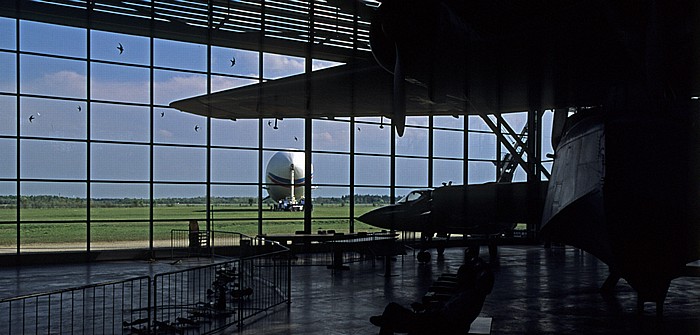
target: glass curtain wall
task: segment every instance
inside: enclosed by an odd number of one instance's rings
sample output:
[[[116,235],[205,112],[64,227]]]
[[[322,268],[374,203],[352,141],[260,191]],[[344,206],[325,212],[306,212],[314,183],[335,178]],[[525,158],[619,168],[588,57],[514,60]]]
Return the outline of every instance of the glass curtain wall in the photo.
[[[266,163],[278,152],[303,153],[313,161],[311,230],[345,232],[378,230],[354,219],[374,208],[394,202],[413,189],[435,187],[445,183],[470,184],[496,181],[497,163],[506,153],[493,131],[478,116],[431,116],[409,117],[404,137],[394,135],[389,120],[382,117],[347,117],[331,119],[252,119],[220,120],[186,113],[167,107],[172,101],[337,66],[343,64],[315,57],[314,46],[294,55],[235,48],[0,17],[0,157],[0,252],[9,253],[163,247],[170,246],[170,229],[188,229],[188,220],[197,219],[201,229],[233,231],[248,234],[293,233],[304,229],[304,212],[273,211],[276,204],[267,197]],[[527,112],[506,119],[518,132],[527,121]],[[323,13],[324,8],[306,5],[298,10]],[[293,29],[309,31],[308,21]],[[355,44],[353,54],[367,53]],[[300,39],[308,44],[309,36],[299,32]],[[514,179],[525,180],[521,170]],[[347,13],[342,20],[354,20]],[[552,121],[545,113],[545,123]]]

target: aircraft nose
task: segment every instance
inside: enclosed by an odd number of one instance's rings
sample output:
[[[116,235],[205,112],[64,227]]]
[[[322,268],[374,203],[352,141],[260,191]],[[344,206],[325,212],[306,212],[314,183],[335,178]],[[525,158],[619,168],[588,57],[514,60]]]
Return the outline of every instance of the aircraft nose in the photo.
[[[367,224],[373,226],[381,228],[388,228],[382,224],[384,220],[383,219],[384,216],[380,208],[368,212],[358,217],[358,220]]]

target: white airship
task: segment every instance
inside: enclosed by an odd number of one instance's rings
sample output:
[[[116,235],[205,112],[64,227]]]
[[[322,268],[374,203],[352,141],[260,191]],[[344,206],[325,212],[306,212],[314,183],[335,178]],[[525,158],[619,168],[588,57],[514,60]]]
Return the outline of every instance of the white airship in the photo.
[[[270,198],[277,203],[277,209],[282,210],[303,210],[304,196],[305,170],[305,156],[303,152],[297,152],[281,151],[274,154],[268,162],[266,169],[266,176],[267,190]],[[313,166],[310,174],[313,175]]]

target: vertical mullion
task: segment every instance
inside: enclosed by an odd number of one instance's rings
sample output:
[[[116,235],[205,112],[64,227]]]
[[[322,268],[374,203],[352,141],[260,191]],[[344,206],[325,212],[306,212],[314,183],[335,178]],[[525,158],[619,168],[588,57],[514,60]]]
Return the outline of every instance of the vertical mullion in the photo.
[[[91,244],[91,107],[91,35],[91,23],[92,10],[94,3],[88,0],[87,9],[86,49],[87,59],[86,58],[87,74],[86,111],[86,161],[86,241],[86,249],[89,261],[90,258]]]
[[[206,211],[207,231],[212,231],[211,202],[211,117],[211,113],[208,113],[207,118],[206,158]],[[208,12],[207,41],[207,86],[206,91],[207,95],[211,94],[212,87],[211,84],[211,77],[212,67],[211,60],[212,56],[211,52],[212,36],[212,23],[213,19],[212,16],[213,6],[211,0],[207,0]],[[209,233],[207,243],[211,248],[211,240],[213,235]]]
[[[395,126],[395,122],[392,121],[390,129],[390,163],[390,203],[394,204],[396,200],[396,143]]]
[[[20,244],[21,240],[20,229],[21,188],[20,180],[21,174],[21,150],[20,146],[21,126],[20,120],[21,116],[20,81],[20,21],[19,16],[21,0],[16,0],[16,17],[15,45],[16,69],[16,101],[16,251],[19,256],[20,252]]]
[[[355,71],[351,71],[351,89],[350,93],[351,97],[351,102],[350,135],[350,152],[349,169],[350,177],[349,194],[350,198],[349,229],[349,233],[354,233],[355,215],[355,145],[355,131],[356,127],[354,114],[355,110]],[[357,13],[359,4],[357,1],[353,1],[353,7],[354,11],[353,16],[353,29],[351,61],[355,68],[357,53],[358,21],[358,17]]]
[[[469,128],[469,117],[465,112],[463,123],[463,182],[464,186],[469,184],[469,178],[468,180],[469,174],[469,133],[470,135]]]
[[[427,170],[428,176],[428,187],[430,188],[434,187],[434,177],[433,179],[434,171],[433,172],[434,164],[434,117],[431,110],[431,113],[428,118],[429,123],[428,130],[429,131],[428,135],[428,172]]]
[[[258,124],[258,209],[257,207],[258,215],[257,221],[258,229],[258,236],[263,234],[262,226],[263,218],[262,206],[263,206],[263,150],[263,124],[262,113],[264,108],[262,99],[263,95],[263,65],[264,57],[263,48],[265,31],[266,7],[265,0],[261,0],[261,10],[260,31],[258,43],[258,99],[257,106],[259,115]]]
[[[305,84],[306,106],[305,129],[305,160],[304,193],[305,200],[304,213],[304,232],[308,234],[312,231],[311,218],[313,202],[312,198],[311,175],[313,140],[312,131],[313,127],[311,99],[312,89],[311,77],[313,58],[313,47],[315,36],[315,26],[314,22],[315,18],[315,11],[314,0],[309,0],[308,15],[308,38],[306,50],[305,65]]]
[[[149,54],[149,115],[150,124],[149,155],[149,198],[150,202],[149,211],[149,252],[153,258],[154,254],[154,207],[155,203],[154,196],[154,134],[155,130],[154,121],[154,33],[155,9],[154,0],[150,0],[150,9],[151,15],[150,19]]]

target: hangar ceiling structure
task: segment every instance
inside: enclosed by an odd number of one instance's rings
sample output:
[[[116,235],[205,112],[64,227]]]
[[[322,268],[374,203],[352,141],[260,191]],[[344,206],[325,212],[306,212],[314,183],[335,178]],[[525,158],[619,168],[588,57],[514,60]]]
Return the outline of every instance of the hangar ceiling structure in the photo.
[[[0,6],[0,14],[4,16],[50,23],[130,34],[242,49],[286,54],[305,58],[309,39],[313,35],[313,57],[340,62],[346,62],[354,58],[369,58],[369,22],[339,9],[331,4],[342,1],[313,2],[313,31],[309,32],[310,2],[306,1],[243,0],[239,1],[215,0],[210,1],[198,0],[185,1],[177,0],[107,0],[103,1],[61,0],[35,1],[20,0],[3,2]],[[366,4],[377,6],[379,2],[367,1]]]

